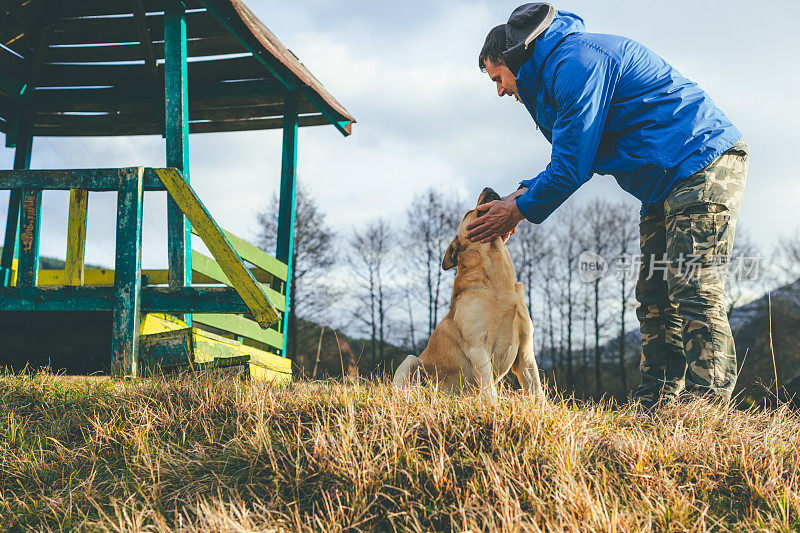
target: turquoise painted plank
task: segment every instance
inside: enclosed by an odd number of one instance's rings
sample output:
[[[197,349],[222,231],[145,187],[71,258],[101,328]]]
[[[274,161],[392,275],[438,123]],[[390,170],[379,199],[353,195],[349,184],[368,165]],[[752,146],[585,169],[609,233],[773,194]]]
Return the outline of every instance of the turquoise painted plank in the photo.
[[[138,372],[139,330],[141,307],[141,269],[143,182],[144,168],[140,168],[120,173],[120,189],[118,195],[116,243],[115,277],[112,334],[112,354],[111,367],[113,375],[136,376]]]
[[[116,191],[119,187],[119,171],[130,169],[108,168],[106,169],[83,169],[63,170],[59,169],[43,170],[0,170],[0,189],[15,189],[24,187],[33,189],[54,190],[84,189],[94,191]],[[147,191],[164,191],[165,189],[153,168],[146,168],[144,186]]]
[[[19,231],[21,192],[18,188],[10,191],[4,243],[2,254],[0,257],[0,286],[9,286],[11,282],[13,263],[17,256],[17,247]]]
[[[18,247],[20,228],[20,214],[22,195],[22,184],[17,188],[12,188],[9,198],[9,203],[2,256],[0,256],[0,286],[7,286],[11,283],[13,261],[18,257]],[[13,165],[15,169],[10,172],[23,171],[29,169],[32,149],[32,140],[30,124],[23,124],[20,130],[21,135],[17,140]]]
[[[279,206],[276,251],[276,258],[287,265],[287,276],[284,293],[286,313],[284,311],[282,328],[283,336],[282,356],[287,357],[287,338],[289,314],[289,305],[291,293],[291,274],[293,265],[296,183],[296,165],[298,122],[298,103],[295,95],[286,96],[284,107],[284,117],[280,195]]]
[[[185,8],[180,0],[165,0],[164,6],[165,106],[166,167],[177,168],[187,183],[190,181],[188,143],[189,139],[188,106],[187,41]],[[167,204],[169,283],[174,287],[191,285],[191,226],[172,197],[168,197]],[[183,317],[190,326],[191,317]]]
[[[37,285],[39,266],[39,258],[41,210],[42,190],[23,189],[21,193],[19,247],[19,258],[17,280],[17,285],[31,287]]]
[[[113,311],[115,286],[41,286],[39,287],[0,287],[0,311]],[[204,313],[223,313],[238,314],[249,313],[248,309],[235,289],[227,287],[195,287],[178,288],[162,287],[141,287],[141,312],[166,313],[173,314],[193,312]]]

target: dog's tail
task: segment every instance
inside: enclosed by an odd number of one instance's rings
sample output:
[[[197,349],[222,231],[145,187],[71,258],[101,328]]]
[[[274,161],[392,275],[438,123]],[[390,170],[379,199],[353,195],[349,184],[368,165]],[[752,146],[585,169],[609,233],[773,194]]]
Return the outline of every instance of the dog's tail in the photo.
[[[404,361],[400,365],[395,372],[393,380],[393,386],[397,387],[401,386],[410,379],[412,375],[416,373],[421,367],[421,363],[419,358],[413,355],[408,355]]]

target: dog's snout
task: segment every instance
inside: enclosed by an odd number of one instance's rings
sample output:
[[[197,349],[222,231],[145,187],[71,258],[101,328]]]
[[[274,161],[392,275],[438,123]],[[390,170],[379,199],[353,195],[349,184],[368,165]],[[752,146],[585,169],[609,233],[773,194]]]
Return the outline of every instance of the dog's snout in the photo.
[[[479,198],[479,203],[484,203],[501,199],[500,195],[496,192],[491,187],[487,187],[483,189],[483,190]]]

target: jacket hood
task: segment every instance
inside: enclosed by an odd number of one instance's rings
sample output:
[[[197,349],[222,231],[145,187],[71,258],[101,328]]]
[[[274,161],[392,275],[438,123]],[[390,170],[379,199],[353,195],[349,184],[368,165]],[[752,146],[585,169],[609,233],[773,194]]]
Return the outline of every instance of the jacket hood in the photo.
[[[547,59],[556,47],[569,35],[577,33],[584,33],[586,29],[583,19],[577,15],[566,11],[557,11],[552,22],[534,41],[532,53],[524,64],[515,73],[519,87],[521,77],[526,79],[527,85],[536,86],[543,66]]]

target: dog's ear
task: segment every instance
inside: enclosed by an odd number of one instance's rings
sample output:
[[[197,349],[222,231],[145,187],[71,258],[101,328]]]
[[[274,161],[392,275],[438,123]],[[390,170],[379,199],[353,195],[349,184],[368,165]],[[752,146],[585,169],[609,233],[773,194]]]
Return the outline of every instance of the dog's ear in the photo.
[[[457,258],[459,250],[459,246],[458,237],[456,236],[450,244],[445,253],[442,262],[442,269],[446,271],[451,269],[457,266]]]

